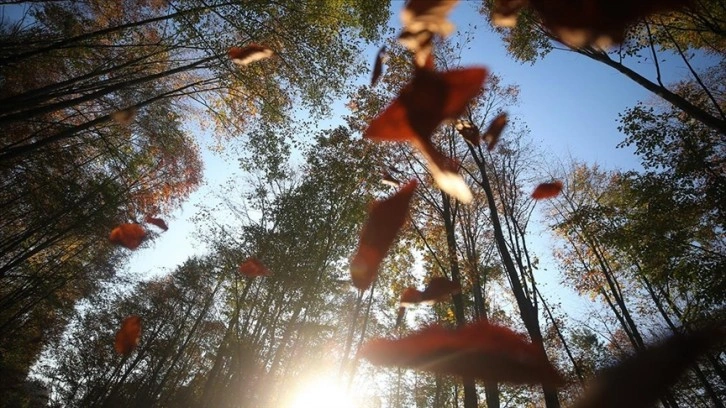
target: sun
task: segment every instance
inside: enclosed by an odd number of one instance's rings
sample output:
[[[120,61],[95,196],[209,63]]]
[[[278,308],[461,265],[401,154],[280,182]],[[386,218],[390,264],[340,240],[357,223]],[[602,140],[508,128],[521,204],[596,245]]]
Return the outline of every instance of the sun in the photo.
[[[290,404],[285,407],[290,408],[307,408],[311,407],[326,408],[359,408],[354,396],[346,391],[346,385],[330,378],[317,378],[301,384],[296,389],[290,399]]]

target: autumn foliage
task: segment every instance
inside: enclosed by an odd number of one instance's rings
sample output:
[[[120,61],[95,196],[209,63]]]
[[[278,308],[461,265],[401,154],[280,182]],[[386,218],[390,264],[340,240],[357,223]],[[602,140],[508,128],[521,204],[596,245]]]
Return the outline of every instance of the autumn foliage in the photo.
[[[243,275],[249,277],[253,277],[268,276],[272,274],[258,259],[254,258],[249,258],[239,266],[239,272]]]

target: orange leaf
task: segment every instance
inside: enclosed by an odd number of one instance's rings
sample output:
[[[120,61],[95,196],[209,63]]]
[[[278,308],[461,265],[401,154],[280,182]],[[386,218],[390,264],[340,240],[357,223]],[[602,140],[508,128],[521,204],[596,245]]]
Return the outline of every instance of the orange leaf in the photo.
[[[493,150],[500,138],[502,132],[507,123],[507,113],[502,113],[495,118],[490,124],[485,133],[483,138],[487,143],[487,148],[489,151]]]
[[[168,226],[163,219],[151,217],[152,216],[147,215],[145,218],[145,222],[152,224],[165,231],[169,230],[168,229]]]
[[[388,172],[384,172],[382,176],[381,182],[384,184],[394,187],[399,187],[401,183],[397,180]]]
[[[551,183],[542,183],[536,187],[532,194],[532,198],[537,200],[542,199],[546,199],[555,197],[562,191],[563,185],[561,181],[555,181]]]
[[[684,373],[689,367],[695,365],[698,358],[714,346],[723,346],[726,332],[721,322],[721,327],[715,326],[702,328],[686,334],[674,335],[659,344],[650,347],[610,368],[605,369],[594,381],[594,386],[588,387],[584,397],[572,407],[577,408],[635,408],[655,406],[657,402]]]
[[[404,367],[428,371],[440,374],[454,375],[494,382],[506,382],[520,384],[534,384],[541,383],[554,386],[562,384],[562,379],[555,369],[551,366],[542,352],[522,336],[506,328],[480,321],[455,330],[451,330],[436,326],[426,328],[401,339],[377,339],[369,342],[361,348],[360,355],[376,365]]]
[[[126,355],[133,351],[138,346],[141,334],[142,326],[140,317],[136,315],[132,315],[125,318],[122,322],[121,327],[117,333],[115,338],[114,347],[119,354]]]
[[[495,25],[513,27],[516,21],[516,16],[520,9],[528,4],[538,13],[543,25],[564,43],[574,47],[580,47],[591,44],[595,44],[604,47],[613,43],[621,43],[625,38],[625,34],[629,26],[650,15],[672,10],[684,9],[692,2],[688,0],[642,0],[638,1],[622,0],[584,0],[575,2],[568,0],[496,0],[492,13],[492,20]]]
[[[260,261],[255,258],[249,258],[239,266],[239,272],[243,275],[249,277],[269,276],[271,273]]]
[[[383,71],[383,64],[386,57],[386,48],[384,45],[378,52],[375,62],[371,82],[371,86],[375,85]]]
[[[380,264],[393,243],[398,232],[405,222],[410,202],[418,183],[416,180],[411,180],[392,196],[387,199],[372,203],[369,211],[368,218],[361,233],[358,249],[351,262],[350,268],[353,284],[357,289],[366,290],[376,278]]]
[[[273,51],[266,47],[255,44],[251,44],[245,47],[231,47],[228,52],[229,57],[235,65],[243,66],[253,62],[271,57],[273,55]]]
[[[133,106],[129,108],[117,111],[111,114],[111,117],[114,121],[123,126],[127,126],[131,124],[136,117],[137,111]]]
[[[109,236],[109,240],[114,244],[121,245],[132,250],[136,249],[144,239],[147,234],[141,225],[137,224],[125,223],[127,224],[122,224],[112,230]]]

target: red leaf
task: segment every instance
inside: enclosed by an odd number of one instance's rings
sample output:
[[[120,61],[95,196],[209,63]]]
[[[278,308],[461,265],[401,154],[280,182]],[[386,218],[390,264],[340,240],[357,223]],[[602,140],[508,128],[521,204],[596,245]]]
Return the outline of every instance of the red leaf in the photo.
[[[444,119],[455,119],[463,113],[470,100],[479,94],[487,73],[484,68],[468,68],[442,72],[437,72],[425,70],[417,70],[411,83],[407,84],[398,96],[386,110],[373,120],[364,133],[364,137],[377,141],[404,141],[427,140]]]
[[[112,230],[109,236],[109,240],[114,244],[121,245],[129,249],[133,250],[137,248],[145,238],[146,233],[142,226],[138,224],[134,224],[126,223],[127,224],[122,224]]]
[[[125,318],[122,322],[121,327],[117,333],[115,338],[114,347],[119,354],[126,355],[133,351],[138,346],[141,334],[142,326],[140,317],[136,315],[132,315]]]
[[[384,45],[378,52],[375,62],[371,82],[371,86],[375,85],[383,71],[383,64],[386,57],[386,48]]]
[[[169,230],[168,229],[168,226],[163,219],[151,217],[152,216],[147,215],[145,218],[145,222],[152,224],[165,231]]]
[[[555,386],[562,384],[561,377],[549,363],[541,351],[522,336],[506,328],[480,321],[455,330],[451,330],[436,326],[428,327],[402,339],[376,339],[364,345],[359,355],[377,365],[403,367],[494,382],[525,383],[533,384],[540,383]]]
[[[350,268],[353,284],[357,289],[366,290],[376,278],[380,264],[393,243],[398,232],[405,222],[410,202],[418,183],[412,179],[390,198],[372,203],[369,211],[368,218],[361,233],[358,249],[351,262]]]
[[[536,187],[532,194],[532,198],[537,200],[542,199],[546,199],[555,197],[562,191],[563,185],[561,181],[555,181],[551,183],[542,183]]]
[[[474,146],[478,146],[481,142],[481,138],[478,127],[467,120],[459,120],[455,125],[456,129],[468,143]]]
[[[272,274],[260,261],[255,258],[249,258],[239,266],[239,272],[243,275],[249,277],[253,277],[268,276]]]
[[[650,15],[672,10],[684,9],[692,2],[688,0],[642,0],[638,1],[622,0],[584,0],[575,2],[568,0],[503,0],[496,0],[492,13],[492,22],[497,25],[513,27],[516,21],[516,15],[521,8],[529,4],[539,15],[543,25],[562,41],[573,47],[580,47],[590,44],[596,44],[602,47],[615,43],[621,43],[625,38],[625,33],[629,26]]]
[[[450,164],[450,160],[443,155],[431,144],[430,137],[443,120],[456,118],[463,113],[470,100],[476,96],[480,91],[487,73],[484,68],[470,68],[441,72],[437,72],[420,69],[417,70],[411,83],[406,86],[392,103],[377,117],[372,121],[363,136],[376,141],[410,141],[426,158],[432,175],[441,189],[465,203],[471,202],[472,196],[468,187]]]
[[[231,47],[228,52],[229,57],[235,65],[243,66],[253,62],[271,57],[273,55],[273,51],[266,47],[255,44],[251,44],[245,47]]]
[[[493,150],[499,140],[501,134],[503,130],[507,123],[507,113],[502,113],[495,118],[490,124],[485,133],[483,138],[487,144],[487,148],[489,151]]]
[[[674,335],[664,341],[637,354],[602,372],[588,389],[583,398],[572,407],[577,408],[637,408],[653,406],[684,373],[690,366],[695,365],[698,358],[712,347],[719,345],[724,346],[726,331],[722,324],[696,330],[690,333]]]

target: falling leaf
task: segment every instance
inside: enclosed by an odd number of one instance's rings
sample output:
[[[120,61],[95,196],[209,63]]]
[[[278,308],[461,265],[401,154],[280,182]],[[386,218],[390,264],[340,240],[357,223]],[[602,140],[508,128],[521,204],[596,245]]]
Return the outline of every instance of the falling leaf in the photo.
[[[405,222],[411,198],[418,184],[416,180],[411,180],[392,196],[386,199],[372,203],[369,211],[368,218],[361,233],[358,249],[351,262],[350,270],[353,283],[356,288],[363,290],[367,289],[376,278],[380,264],[393,243],[398,232]]]
[[[395,326],[396,328],[400,327],[401,324],[405,315],[406,309],[405,307],[399,307],[397,312],[397,316]]]
[[[243,275],[249,277],[253,277],[268,276],[272,274],[258,259],[254,258],[249,258],[239,266],[239,272]]]
[[[138,346],[141,334],[142,326],[140,317],[136,315],[132,315],[125,318],[122,322],[121,327],[116,334],[114,345],[115,349],[119,354],[126,355],[133,351]]]
[[[420,67],[430,69],[428,62],[432,58],[433,42],[433,34],[429,31],[411,32],[404,29],[399,36],[398,40],[402,45],[410,50],[414,53],[414,62],[417,67]]]
[[[423,292],[411,287],[405,289],[400,298],[400,304],[404,306],[425,303],[434,303],[444,300],[450,295],[461,292],[461,286],[457,283],[451,281],[444,277],[433,277]]]
[[[408,31],[412,33],[416,33],[426,31],[446,37],[454,31],[455,27],[448,19],[448,15],[458,2],[458,0],[409,0],[406,4],[401,14],[401,19],[403,27]]]
[[[663,12],[686,8],[691,1],[685,0],[643,0],[639,1],[619,0],[584,0],[575,2],[568,0],[496,0],[492,12],[492,22],[497,25],[511,27],[515,24],[517,15],[522,8],[528,5],[538,13],[543,25],[564,43],[574,47],[580,47],[593,44],[602,47],[606,47],[613,43],[622,43],[625,38],[625,34],[629,26],[650,15]]]
[[[485,133],[483,137],[484,140],[487,144],[487,150],[493,150],[500,138],[502,132],[507,123],[507,113],[502,113],[495,118],[490,124]]]
[[[165,231],[167,231],[168,230],[168,226],[164,220],[160,218],[150,217],[152,216],[147,215],[145,218],[145,222],[151,224],[152,224]]]
[[[137,110],[133,107],[117,111],[111,114],[111,117],[114,121],[123,126],[127,126],[131,124],[136,116]]]
[[[451,330],[438,326],[429,327],[400,339],[377,339],[369,342],[361,348],[360,355],[376,365],[403,367],[428,371],[439,374],[454,375],[494,382],[505,382],[519,384],[535,384],[540,383],[552,386],[561,385],[562,381],[560,376],[547,360],[545,354],[522,336],[507,328],[490,324],[483,320],[455,330]]]
[[[384,45],[378,52],[375,62],[371,82],[371,86],[375,85],[383,71],[383,65],[387,56],[386,52],[386,48]]]
[[[405,306],[413,305],[421,303],[423,300],[423,293],[420,291],[412,287],[407,287],[403,292],[401,296],[399,301],[400,305]]]
[[[481,142],[481,138],[478,127],[467,120],[458,120],[455,125],[456,129],[468,143],[474,146],[478,146]]]
[[[273,55],[273,51],[266,47],[254,44],[251,44],[245,47],[233,47],[229,49],[228,54],[233,63],[240,66],[243,66],[253,62],[271,57]]]
[[[118,226],[112,230],[109,236],[109,240],[114,244],[121,245],[129,249],[133,250],[137,248],[145,238],[146,233],[142,226],[138,224],[126,223]]]
[[[532,194],[532,198],[537,200],[542,199],[546,199],[555,197],[562,191],[563,185],[561,181],[556,181],[549,183],[542,183],[536,187]]]
[[[470,100],[479,94],[487,73],[484,68],[469,68],[442,72],[417,69],[412,82],[407,84],[395,100],[378,116],[372,121],[363,136],[376,141],[409,141],[426,157],[432,175],[441,189],[466,204],[472,200],[472,194],[463,179],[456,171],[457,166],[452,166],[451,161],[438,151],[430,141],[431,135],[443,120],[455,119],[463,113]]]
[[[726,329],[722,326],[714,325],[685,334],[677,334],[626,359],[615,366],[604,370],[587,390],[584,396],[573,408],[642,408],[654,406],[667,391],[701,355],[713,347],[719,345],[723,346],[726,339]]]
[[[399,187],[401,183],[397,180],[388,172],[384,172],[382,176],[381,182],[384,184],[397,188]]]

